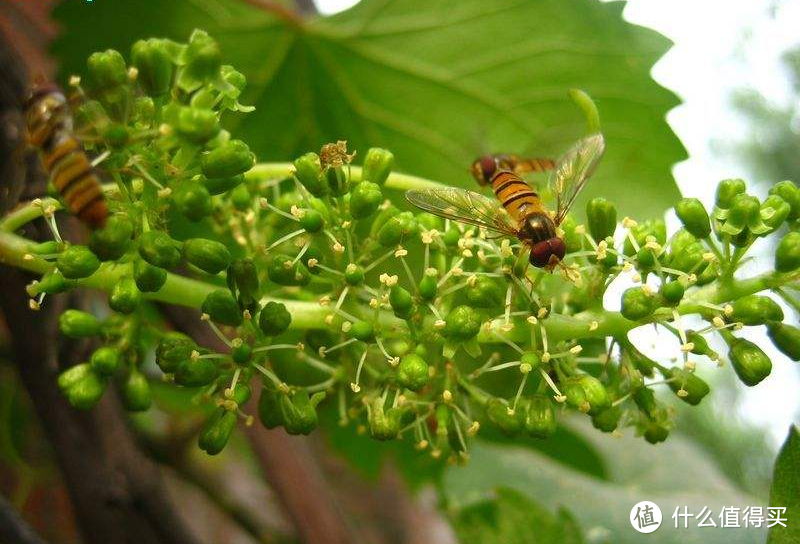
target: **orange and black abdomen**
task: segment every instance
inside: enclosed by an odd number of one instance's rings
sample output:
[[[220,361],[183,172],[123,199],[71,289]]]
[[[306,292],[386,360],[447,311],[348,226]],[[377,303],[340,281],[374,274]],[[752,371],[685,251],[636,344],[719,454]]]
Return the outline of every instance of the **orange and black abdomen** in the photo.
[[[106,202],[102,192],[101,182],[83,148],[71,131],[71,122],[66,107],[66,101],[61,92],[55,89],[47,89],[34,94],[29,102],[27,115],[29,140],[40,152],[43,165],[70,213],[92,228],[102,228],[105,224],[108,214]]]
[[[498,199],[511,217],[519,221],[533,213],[544,211],[539,196],[531,187],[531,186],[514,173],[507,171],[501,171],[494,175],[491,182],[493,191]]]

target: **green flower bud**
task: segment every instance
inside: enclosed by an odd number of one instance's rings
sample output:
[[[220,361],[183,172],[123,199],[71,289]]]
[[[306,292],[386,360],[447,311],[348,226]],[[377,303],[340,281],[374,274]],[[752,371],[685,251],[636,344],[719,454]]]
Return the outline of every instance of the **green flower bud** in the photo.
[[[261,310],[259,316],[259,326],[264,335],[269,336],[276,336],[282,333],[288,329],[292,320],[291,315],[284,304],[273,301],[269,301]]]
[[[59,270],[66,279],[78,279],[85,278],[92,275],[100,266],[100,261],[88,247],[80,245],[75,245],[69,247],[58,256],[56,264]]]
[[[395,285],[390,289],[389,301],[396,316],[402,318],[408,318],[411,314],[413,307],[413,296],[405,289],[399,285]]]
[[[254,263],[252,259],[246,258],[234,260],[228,268],[227,275],[227,283],[230,290],[236,297],[242,309],[249,309],[253,314],[257,306],[260,290],[258,274]]]
[[[760,235],[765,235],[773,232],[779,228],[787,219],[791,212],[791,206],[778,195],[772,194],[765,199],[760,208],[760,218],[763,223],[762,228],[756,233]]]
[[[515,412],[509,413],[510,407],[497,398],[492,398],[486,405],[487,418],[504,434],[510,437],[514,437],[520,434],[524,427],[526,415],[523,410],[518,408]]]
[[[187,336],[177,332],[168,332],[161,339],[156,349],[155,359],[156,363],[163,372],[169,374],[174,373],[177,369],[179,365],[189,360],[193,351],[197,349],[195,342]]]
[[[131,56],[131,62],[138,70],[138,80],[146,93],[155,96],[161,95],[169,91],[171,85],[174,66],[167,45],[164,40],[152,38],[145,40],[139,40],[132,45]]]
[[[363,342],[370,342],[374,340],[374,328],[371,323],[364,321],[355,321],[348,332],[349,336]]]
[[[219,376],[219,368],[215,359],[201,358],[194,358],[190,357],[179,362],[174,373],[175,383],[187,387],[195,387],[207,385],[214,381]]]
[[[527,365],[527,372],[537,371],[541,365],[541,359],[537,353],[533,352],[526,352],[522,354],[520,360],[522,365]]]
[[[101,325],[97,318],[91,314],[81,311],[72,309],[68,309],[59,316],[59,327],[61,332],[66,336],[72,338],[81,338],[93,336],[99,334],[101,329]]]
[[[745,339],[737,338],[730,342],[728,356],[733,366],[736,373],[742,382],[749,386],[753,386],[759,383],[770,374],[772,367],[772,363],[765,353],[755,344]]]
[[[657,306],[657,302],[656,298],[642,287],[628,288],[623,294],[621,310],[622,315],[626,318],[634,321],[646,318],[651,315]]]
[[[259,419],[266,428],[271,429],[279,427],[283,424],[283,420],[277,393],[269,390],[263,386],[258,405],[258,411]]]
[[[800,232],[794,231],[788,233],[782,237],[776,249],[775,256],[775,270],[779,272],[790,272],[800,268]]]
[[[634,368],[644,376],[653,377],[653,372],[656,367],[656,363],[643,354],[631,344],[629,344],[624,347],[624,355],[627,356]]]
[[[121,363],[121,354],[118,348],[110,346],[103,346],[94,351],[90,358],[90,365],[93,371],[102,376],[108,376],[114,373],[119,367]]]
[[[328,166],[323,169],[322,174],[323,179],[327,185],[329,191],[333,196],[338,197],[345,195],[349,191],[350,185],[349,169],[345,166]]]
[[[427,384],[429,377],[429,368],[424,359],[414,354],[409,354],[402,357],[398,366],[396,375],[398,384],[403,387],[415,391],[420,389]]]
[[[440,217],[428,212],[420,212],[415,215],[415,218],[421,230],[436,230],[441,233],[444,229],[444,220]]]
[[[370,148],[367,152],[364,161],[362,172],[362,180],[367,181],[382,186],[390,174],[394,161],[394,156],[390,151],[380,148]]]
[[[649,388],[643,387],[634,392],[633,399],[638,408],[651,420],[655,419],[658,415],[659,409],[653,390]]]
[[[184,91],[192,91],[205,82],[213,80],[220,75],[220,70],[222,63],[222,58],[218,43],[205,32],[201,30],[194,30],[190,38],[188,45],[183,52],[180,59],[183,67],[178,79],[179,84]]]
[[[216,274],[227,268],[231,261],[231,254],[227,247],[222,243],[212,240],[200,238],[185,240],[183,247],[183,253],[186,260],[192,265],[210,274]]]
[[[63,371],[59,375],[57,379],[57,384],[60,390],[64,393],[81,381],[93,371],[89,363],[81,363]]]
[[[154,119],[155,115],[155,104],[152,98],[148,96],[140,96],[135,99],[133,110],[133,122],[141,126],[150,126]]]
[[[270,260],[267,267],[268,276],[271,281],[279,285],[286,286],[303,286],[308,284],[311,280],[309,271],[303,263],[299,261],[292,263],[293,258],[289,256],[281,254],[275,254]]]
[[[164,113],[164,119],[172,125],[177,134],[193,143],[200,145],[204,144],[217,135],[220,130],[219,120],[216,114],[213,110],[205,108],[185,106],[174,104],[166,107]]]
[[[404,239],[417,234],[418,230],[418,225],[415,218],[411,212],[402,212],[389,218],[377,233],[377,238],[380,244],[386,247],[392,247],[397,245]]]
[[[450,248],[457,246],[459,240],[461,236],[461,234],[458,228],[454,226],[452,226],[442,235],[442,239],[446,246]]]
[[[676,214],[683,224],[687,231],[697,238],[704,238],[710,235],[711,229],[708,213],[702,203],[696,198],[683,198],[675,207]]]
[[[384,441],[396,439],[399,432],[402,416],[402,409],[395,407],[384,411],[384,400],[379,397],[372,400],[369,405],[368,416],[368,425],[371,437],[377,440]]]
[[[617,210],[613,203],[601,197],[596,197],[589,201],[586,207],[587,221],[590,233],[597,242],[605,239],[614,235],[617,223]]]
[[[148,380],[139,370],[134,368],[130,372],[121,389],[123,404],[126,410],[134,412],[146,411],[152,405],[152,395],[150,386]]]
[[[239,365],[245,365],[251,360],[252,356],[252,347],[248,344],[243,342],[243,343],[233,346],[231,350],[231,357],[234,362]]]
[[[376,239],[381,228],[393,217],[401,213],[399,209],[395,206],[391,204],[385,207],[380,207],[378,212],[372,221],[369,236],[374,239]]]
[[[231,202],[238,211],[246,211],[251,207],[252,201],[252,196],[246,184],[241,184],[230,191],[229,195]]]
[[[652,270],[655,264],[656,256],[652,250],[643,247],[636,253],[637,268],[643,272]],[[608,259],[608,255],[615,257],[611,252],[608,252],[606,259]],[[612,262],[611,267],[617,262]]]
[[[592,425],[598,430],[609,433],[614,431],[618,426],[622,413],[622,412],[619,406],[612,406],[591,417]]]
[[[107,385],[107,380],[89,369],[82,378],[74,383],[66,390],[62,390],[66,397],[70,405],[77,409],[83,410],[87,410],[95,406],[102,396]]]
[[[471,307],[464,304],[453,309],[446,318],[446,323],[442,333],[446,336],[456,341],[465,341],[470,340],[476,336],[480,330],[482,319],[480,313]]]
[[[538,394],[528,399],[520,399],[521,404],[525,400],[525,409],[521,411],[524,415],[524,427],[526,432],[531,436],[535,438],[544,439],[550,438],[555,432],[557,428],[555,413],[552,402],[547,396]]]
[[[133,277],[129,276],[125,276],[115,283],[109,297],[109,306],[116,311],[125,314],[129,314],[135,311],[138,307],[141,300],[141,293],[137,287]]]
[[[237,417],[235,413],[228,411],[223,408],[218,408],[203,428],[198,438],[198,444],[200,448],[210,455],[215,455],[221,452],[228,442],[236,425]]]
[[[93,53],[88,59],[87,64],[90,83],[93,89],[102,89],[111,88],[128,83],[127,66],[122,56],[117,50],[109,49],[105,51]]]
[[[467,287],[465,291],[467,301],[469,305],[475,308],[489,308],[496,307],[502,304],[505,296],[504,290],[500,286],[493,278],[486,276],[478,276],[472,286]]]
[[[669,429],[663,425],[655,422],[650,422],[645,429],[643,435],[646,441],[651,444],[656,444],[665,441],[669,434]]]
[[[376,211],[383,200],[383,196],[379,185],[369,181],[362,181],[353,188],[350,197],[350,214],[355,219],[362,219],[370,216]]]
[[[564,233],[563,239],[566,246],[566,252],[569,253],[580,251],[583,247],[583,236],[576,232],[577,224],[576,220],[571,215],[567,215],[560,226]]]
[[[721,232],[731,235],[738,235],[751,223],[757,221],[759,217],[760,205],[758,198],[744,193],[733,196],[727,218],[721,228]]]
[[[716,195],[716,207],[723,209],[729,209],[733,203],[734,198],[738,195],[743,194],[746,189],[746,186],[744,181],[740,179],[727,179],[720,182],[717,188]]]
[[[255,163],[255,156],[250,150],[246,143],[240,140],[231,140],[221,146],[212,150],[201,157],[201,168],[204,175],[208,178],[226,178],[242,174],[252,168]]]
[[[663,246],[666,242],[666,223],[662,220],[647,220],[636,225],[630,229],[630,232],[640,248],[646,244],[648,236],[653,236],[659,244]],[[636,251],[629,237],[626,237],[623,251],[626,256],[633,256]]]
[[[611,401],[607,391],[601,382],[596,378],[587,374],[571,377],[564,381],[562,390],[569,404],[577,408],[582,412],[592,415],[596,415],[611,406]]]
[[[307,435],[318,426],[318,417],[316,409],[316,405],[325,397],[325,393],[317,393],[313,397],[309,398],[308,392],[304,389],[300,389],[288,395],[281,395],[279,403],[282,415],[283,423],[287,433],[294,435],[302,434]]]
[[[129,246],[134,228],[132,222],[128,216],[123,214],[117,214],[112,216],[108,219],[104,228],[93,231],[90,238],[89,247],[94,254],[103,261],[117,260],[125,254]]]
[[[701,274],[709,264],[704,258],[706,251],[702,244],[692,235],[687,231],[681,228],[673,237],[670,243],[670,258],[669,265],[672,267],[687,273]]]
[[[242,184],[245,180],[243,174],[238,174],[230,177],[214,178],[201,178],[201,182],[210,195],[218,195],[234,189]]]
[[[800,217],[800,189],[791,181],[786,180],[773,185],[769,191],[770,195],[777,195],[790,206],[790,212],[788,216],[788,220],[794,220]]]
[[[120,123],[110,123],[102,132],[102,137],[106,144],[114,148],[121,148],[128,143],[130,134],[126,126]]]
[[[800,328],[777,322],[773,322],[768,324],[767,328],[769,336],[776,348],[793,361],[800,361]]]
[[[709,387],[706,382],[692,372],[679,368],[672,368],[665,377],[669,379],[668,384],[670,388],[683,401],[691,405],[697,405],[710,391]]]
[[[204,301],[201,308],[203,313],[208,314],[212,321],[225,325],[232,326],[238,326],[242,324],[243,318],[242,311],[230,291],[221,289],[210,292]]]
[[[133,270],[133,275],[137,288],[142,292],[155,292],[159,291],[166,281],[167,277],[167,273],[164,269],[152,265],[141,259],[137,259],[134,263]]]
[[[196,181],[191,181],[181,184],[174,194],[174,201],[180,213],[192,221],[199,221],[208,216],[212,210],[211,195],[204,185]]]
[[[322,181],[322,174],[319,156],[315,153],[309,152],[294,161],[295,177],[314,197],[322,197],[328,192],[328,188]]]
[[[707,285],[711,283],[717,279],[719,275],[719,270],[717,266],[713,264],[704,267],[703,271],[697,276],[696,286],[700,286]]]
[[[149,231],[142,234],[139,239],[139,253],[141,257],[151,265],[166,269],[171,269],[178,265],[181,259],[180,244],[163,231]]]
[[[59,271],[55,270],[42,277],[42,279],[31,288],[28,289],[29,295],[32,297],[41,293],[52,294],[56,294],[64,292],[74,288],[78,285],[75,280],[67,280]]]
[[[418,288],[420,296],[424,301],[429,302],[433,301],[436,297],[438,293],[438,282],[435,276],[425,274],[419,283]]]
[[[683,284],[676,280],[667,283],[663,283],[660,289],[660,295],[668,306],[675,306],[680,303],[684,295],[685,291]]]
[[[362,284],[365,276],[364,269],[360,266],[353,263],[349,263],[345,270],[345,280],[349,285],[354,286],[358,286]]]
[[[300,219],[300,226],[310,234],[314,234],[320,232],[324,226],[324,221],[322,215],[318,212],[314,210],[305,210],[303,215]]]
[[[778,322],[783,321],[784,317],[782,309],[775,301],[768,297],[759,295],[748,295],[733,302],[732,306],[734,310],[729,320],[741,322],[745,325],[752,326],[760,325],[771,321]]]
[[[705,338],[700,334],[692,330],[687,330],[686,333],[687,342],[692,343],[694,347],[692,348],[691,353],[707,356],[713,360],[719,360],[719,354],[710,348]]]

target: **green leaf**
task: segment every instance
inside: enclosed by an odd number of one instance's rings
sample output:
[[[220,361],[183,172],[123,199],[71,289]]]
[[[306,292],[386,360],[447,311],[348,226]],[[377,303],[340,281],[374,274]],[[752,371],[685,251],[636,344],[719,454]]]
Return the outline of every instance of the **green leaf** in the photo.
[[[448,467],[444,475],[442,488],[450,507],[459,510],[478,504],[493,496],[496,487],[508,487],[539,503],[551,513],[566,505],[594,541],[609,541],[618,544],[640,544],[643,536],[633,529],[629,520],[630,509],[641,500],[654,501],[660,508],[663,516],[661,528],[647,536],[647,542],[654,544],[672,544],[677,541],[686,544],[748,544],[764,540],[766,528],[698,528],[694,518],[690,518],[688,528],[675,528],[672,515],[676,507],[688,507],[689,512],[696,514],[705,506],[712,510],[717,526],[722,507],[762,506],[759,500],[744,493],[729,482],[702,450],[678,435],[674,435],[665,443],[653,446],[634,436],[615,437],[598,433],[582,420],[559,421],[579,434],[596,449],[605,461],[608,471],[608,481],[570,468],[540,453],[520,447],[491,445],[478,440],[470,450],[471,460],[465,467]],[[574,454],[566,448],[562,453],[563,458]]]
[[[792,426],[777,458],[775,465],[772,488],[770,494],[770,505],[776,507],[786,507],[786,513],[780,516],[788,520],[785,528],[779,525],[773,526],[770,530],[767,544],[788,544],[800,541],[800,524],[797,520],[800,512],[800,433],[797,426]]]
[[[506,544],[512,542],[516,544],[580,544],[584,542],[579,528],[569,513],[562,509],[554,516],[535,502],[518,492],[508,488],[500,488],[496,490],[493,498],[467,507],[453,516],[453,526],[461,542],[467,543],[478,542],[485,544]]]
[[[623,2],[604,3],[593,0],[460,0],[367,0],[336,16],[305,21],[253,8],[241,1],[179,0],[129,0],[122,3],[99,2],[89,7],[77,2],[61,2],[56,12],[65,30],[53,49],[66,73],[80,72],[90,51],[114,47],[126,54],[135,39],[157,35],[185,41],[193,27],[202,27],[220,40],[225,60],[247,75],[249,83],[241,102],[257,106],[253,114],[236,116],[229,124],[262,160],[287,160],[335,139],[348,139],[351,148],[364,152],[370,146],[388,147],[396,154],[398,169],[451,184],[475,188],[467,172],[469,163],[484,152],[513,152],[556,157],[585,132],[583,115],[567,96],[568,89],[581,88],[597,100],[608,151],[584,198],[599,195],[615,200],[622,213],[645,217],[662,212],[679,197],[670,166],[686,157],[684,149],[664,119],[679,99],[650,79],[650,68],[671,44],[662,35],[622,20]]]

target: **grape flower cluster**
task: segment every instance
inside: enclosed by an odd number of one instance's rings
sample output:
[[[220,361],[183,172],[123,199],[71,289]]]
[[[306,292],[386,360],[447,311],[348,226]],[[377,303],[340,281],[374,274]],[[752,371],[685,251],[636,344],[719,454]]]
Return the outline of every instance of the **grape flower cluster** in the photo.
[[[90,56],[85,77],[70,80],[72,90],[87,97],[74,112],[77,125],[89,127],[83,141],[102,169],[111,214],[104,228],[93,231],[86,246],[62,240],[54,214],[62,207],[56,197],[28,203],[0,220],[0,258],[39,275],[28,287],[32,310],[46,303],[46,296],[83,286],[107,291],[111,314],[104,318],[72,308],[60,315],[60,330],[67,338],[96,338],[100,344],[87,361],[62,371],[57,383],[74,408],[89,409],[115,381],[127,410],[140,411],[151,408],[153,379],[191,390],[209,417],[197,440],[209,455],[222,451],[239,421],[306,435],[318,426],[322,407],[337,411],[339,423],[378,440],[408,439],[435,458],[467,459],[470,439],[488,425],[509,436],[551,437],[565,411],[584,413],[601,432],[618,432],[628,426],[650,443],[665,441],[672,425],[670,409],[655,390],[663,386],[687,404],[696,405],[711,391],[695,367],[730,364],[741,381],[752,387],[769,375],[773,364],[758,345],[736,334],[744,327],[765,325],[773,345],[793,361],[800,361],[800,329],[785,322],[782,308],[767,291],[797,310],[800,273],[800,190],[790,181],[775,184],[764,201],[750,194],[742,180],[722,180],[710,213],[698,199],[684,198],[674,208],[684,228],[668,234],[664,220],[619,219],[614,204],[599,197],[587,203],[585,225],[569,216],[559,228],[569,253],[554,273],[528,266],[526,250],[517,240],[489,238],[481,229],[410,209],[399,190],[440,186],[435,182],[393,172],[393,154],[373,147],[356,156],[344,142],[332,142],[289,163],[257,164],[247,144],[220,127],[222,115],[242,115],[254,109],[238,102],[246,77],[222,61],[218,44],[203,31],[195,31],[185,45],[158,38],[134,43],[128,62],[114,49]],[[193,306],[228,349],[219,352],[153,321],[152,301]],[[646,357],[627,336],[632,329],[656,323],[675,337],[675,358],[667,364]],[[741,266],[756,239],[775,235],[773,269],[755,276],[742,278]],[[51,226],[53,240],[38,244],[15,233],[40,216]],[[622,294],[620,312],[604,309],[604,294],[620,276],[634,284]],[[188,222],[200,237],[178,238],[173,225]],[[723,340],[727,351],[717,354],[708,343],[713,335]],[[700,325],[691,330],[682,323],[691,314]]]

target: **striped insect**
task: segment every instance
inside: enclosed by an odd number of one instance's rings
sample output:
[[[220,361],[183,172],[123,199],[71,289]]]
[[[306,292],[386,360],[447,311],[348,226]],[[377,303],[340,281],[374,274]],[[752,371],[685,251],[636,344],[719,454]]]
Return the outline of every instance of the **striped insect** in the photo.
[[[102,191],[100,179],[81,144],[73,132],[73,123],[67,98],[57,86],[49,84],[35,84],[25,106],[25,113],[29,143],[38,150],[44,168],[69,211],[84,223],[94,229],[104,227],[108,215],[108,207]]]
[[[406,192],[406,197],[410,203],[424,210],[442,217],[478,226],[499,234],[514,237],[530,248],[530,263],[534,266],[551,270],[564,258],[566,247],[562,238],[558,236],[557,229],[596,168],[604,150],[604,137],[598,133],[582,138],[555,164],[550,176],[550,188],[556,199],[556,209],[553,214],[545,207],[536,191],[506,164],[496,159],[499,155],[485,157],[475,162],[481,162],[481,174],[493,188],[496,200],[471,191],[450,187],[438,189],[410,190]]]
[[[482,186],[491,184],[492,179],[498,171],[507,171],[512,172],[520,176],[528,173],[537,172],[543,172],[553,170],[556,166],[555,160],[544,158],[525,158],[512,154],[492,154],[481,156],[473,162],[470,168],[471,173],[481,187]]]

